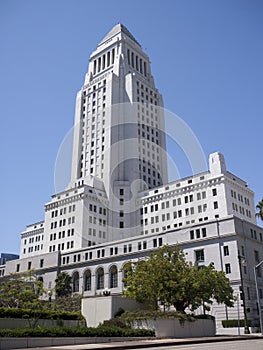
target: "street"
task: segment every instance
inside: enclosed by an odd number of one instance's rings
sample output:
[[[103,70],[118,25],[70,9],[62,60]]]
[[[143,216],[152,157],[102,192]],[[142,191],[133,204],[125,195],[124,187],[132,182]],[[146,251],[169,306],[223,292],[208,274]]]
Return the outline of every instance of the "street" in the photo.
[[[252,340],[236,341],[223,342],[213,343],[189,344],[187,345],[176,345],[160,347],[156,347],[146,348],[149,350],[157,349],[160,350],[227,350],[259,350],[263,350],[263,339],[250,339]]]
[[[169,345],[172,340],[171,339],[167,340],[167,345],[164,346],[157,342],[151,346],[149,342],[145,341],[136,343],[130,342],[106,343],[89,344],[73,345],[64,346],[42,347],[41,350],[102,350],[106,349],[111,350],[137,349],[142,348],[149,350],[215,350],[263,350],[263,338],[256,339],[254,338],[252,339],[242,340],[238,340],[215,342],[206,342],[195,344],[188,344],[182,345],[178,338],[178,346],[174,343]],[[39,350],[39,348],[30,348],[30,350]],[[162,343],[163,344],[165,340],[161,339]],[[27,350],[25,349],[19,349],[22,350]]]

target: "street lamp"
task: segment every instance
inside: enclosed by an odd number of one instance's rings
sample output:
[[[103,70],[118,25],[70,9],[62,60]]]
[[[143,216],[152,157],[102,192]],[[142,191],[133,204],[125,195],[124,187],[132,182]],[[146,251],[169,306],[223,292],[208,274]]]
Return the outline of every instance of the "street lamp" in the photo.
[[[247,320],[247,315],[246,304],[245,295],[243,279],[242,269],[242,265],[244,266],[246,265],[246,261],[245,258],[239,255],[238,256],[240,272],[240,277],[241,287],[243,295],[243,303],[244,321],[244,332],[245,334],[249,334],[250,333]]]
[[[256,265],[254,267],[254,273],[256,286],[257,300],[259,310],[260,326],[261,333],[263,336],[263,328],[262,313],[260,299],[258,284],[257,277],[257,268],[259,268],[263,262],[262,260],[261,262],[260,262]]]

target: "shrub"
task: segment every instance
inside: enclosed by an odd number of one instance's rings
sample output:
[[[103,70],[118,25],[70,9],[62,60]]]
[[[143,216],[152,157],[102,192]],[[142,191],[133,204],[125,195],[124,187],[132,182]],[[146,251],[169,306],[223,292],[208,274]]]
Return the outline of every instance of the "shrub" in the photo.
[[[222,320],[223,329],[224,328],[229,328],[236,327],[241,326],[239,327],[244,327],[244,319],[239,320],[235,319],[232,319],[228,320]],[[251,326],[251,320],[248,320],[247,322],[247,326]]]
[[[100,326],[96,328],[78,327],[39,327],[35,329],[9,329],[11,330],[0,329],[0,337],[133,337],[154,336],[154,332],[149,330],[141,329],[125,329],[115,326]]]
[[[180,320],[184,321],[188,320],[189,321],[194,321],[196,317],[190,314],[187,314],[175,311],[171,311],[167,312],[161,311],[141,310],[137,310],[139,311],[132,311],[134,312],[127,311],[122,314],[119,318],[122,320],[130,323],[137,320],[156,319],[164,318],[169,319],[177,318]]]
[[[130,328],[124,320],[123,321],[120,317],[117,317],[113,318],[109,320],[105,320],[102,325],[103,326],[116,326],[122,328]]]
[[[26,309],[14,308],[2,308],[4,307],[0,308],[0,318],[35,318],[35,317],[43,319],[64,320],[79,320],[83,319],[80,312],[70,312],[62,311],[44,310],[42,311]]]

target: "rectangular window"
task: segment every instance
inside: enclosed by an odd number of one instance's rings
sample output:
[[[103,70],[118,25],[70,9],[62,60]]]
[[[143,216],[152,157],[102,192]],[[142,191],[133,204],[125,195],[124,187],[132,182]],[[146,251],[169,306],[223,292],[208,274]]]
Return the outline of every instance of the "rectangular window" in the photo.
[[[211,190],[213,191],[212,192],[213,196],[216,196],[217,194],[217,189],[215,188]]]
[[[228,246],[224,246],[223,248],[224,256],[229,256],[229,247]]]
[[[202,237],[206,237],[207,236],[206,229],[207,228],[202,228]]]
[[[218,202],[216,202],[218,201],[214,202],[214,209],[218,209]]]
[[[203,263],[204,261],[204,251],[202,248],[201,250],[197,250],[195,251],[196,261],[198,263]]]
[[[231,266],[228,262],[226,265],[225,263],[225,272],[226,274],[230,274],[231,272]]]
[[[190,239],[193,240],[194,238],[194,230],[191,230],[190,233]]]
[[[196,229],[196,238],[200,238],[200,229]]]
[[[40,267],[41,269],[44,265],[44,259],[41,259],[40,262]]]

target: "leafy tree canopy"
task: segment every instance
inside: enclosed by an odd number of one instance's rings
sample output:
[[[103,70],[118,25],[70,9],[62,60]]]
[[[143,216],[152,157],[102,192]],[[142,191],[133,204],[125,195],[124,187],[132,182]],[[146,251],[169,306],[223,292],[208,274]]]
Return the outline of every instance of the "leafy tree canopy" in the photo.
[[[164,246],[157,251],[149,255],[148,260],[140,260],[135,263],[131,262],[124,266],[126,275],[124,279],[127,288],[124,292],[124,296],[134,298],[140,302],[149,302],[153,309],[157,309],[160,302],[166,308],[173,305],[177,311],[184,312],[186,308],[194,310],[202,305],[207,310],[206,304],[212,304],[213,298],[219,303],[223,303],[231,307],[234,300],[233,291],[224,272],[215,270],[213,265],[205,266],[201,269],[194,265],[186,261],[185,256],[182,250],[179,246]]]
[[[39,308],[40,297],[44,296],[45,292],[43,286],[43,282],[37,278],[36,273],[32,270],[25,273],[19,273],[12,274],[1,281],[0,290],[0,306],[10,308],[21,308],[32,309]]]
[[[72,280],[71,276],[67,273],[65,272],[63,272],[59,274],[55,280],[55,287],[56,297],[63,297],[71,295],[72,291]]]

